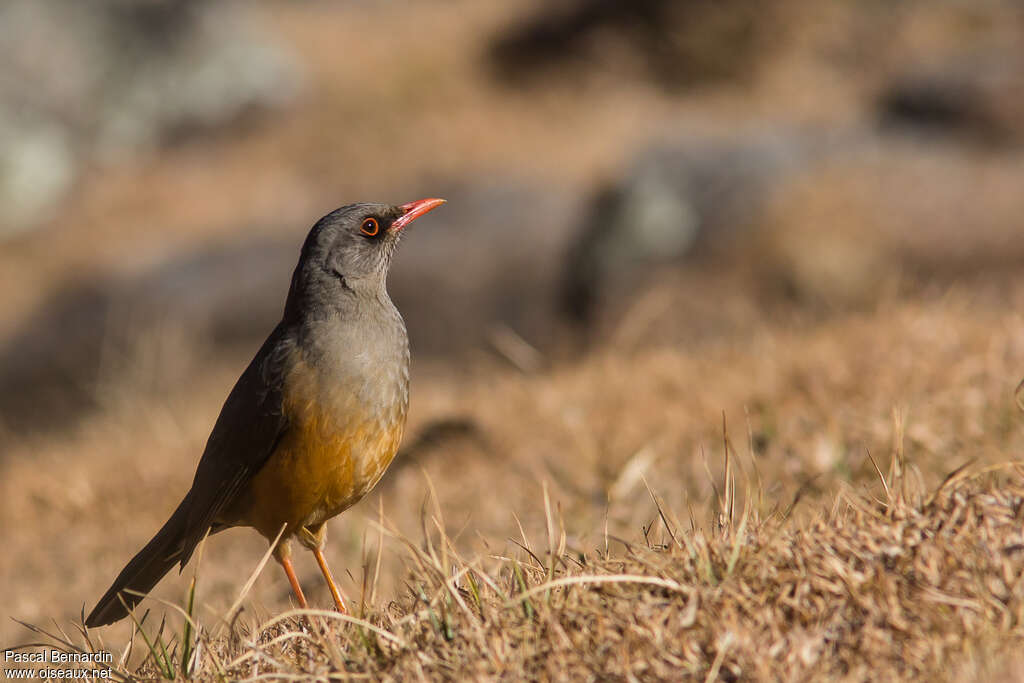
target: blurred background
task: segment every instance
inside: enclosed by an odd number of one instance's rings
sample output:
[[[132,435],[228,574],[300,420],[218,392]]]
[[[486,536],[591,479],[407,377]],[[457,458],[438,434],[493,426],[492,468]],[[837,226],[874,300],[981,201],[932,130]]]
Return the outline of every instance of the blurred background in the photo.
[[[868,477],[864,447],[888,448],[892,406],[907,390],[954,432],[912,433],[941,470],[951,449],[997,424],[1009,435],[1010,409],[985,412],[1024,371],[1017,275],[1024,260],[1024,8],[1016,1],[653,0],[279,2],[7,0],[0,8],[0,523],[8,552],[0,560],[7,612],[28,621],[76,615],[93,601],[184,495],[217,410],[234,380],[278,318],[302,238],[321,214],[353,201],[405,202],[433,195],[449,200],[408,234],[392,268],[389,291],[406,318],[414,351],[413,403],[404,454],[375,496],[331,527],[357,593],[367,524],[381,500],[400,528],[413,534],[429,476],[455,526],[500,545],[511,532],[510,509],[535,519],[538,481],[552,480],[578,529],[597,529],[611,499],[636,497],[637,472],[658,472],[700,502],[712,495],[697,448],[721,431],[722,410],[783,485],[796,488],[813,475]],[[209,552],[209,601],[227,605],[264,548],[256,535],[233,531]],[[950,370],[965,353],[959,342],[981,354],[961,375],[979,382],[972,414],[940,399]],[[274,571],[256,592],[266,605],[287,604],[287,585]],[[646,504],[612,519],[633,535],[650,511]],[[901,359],[904,373],[880,378],[879,366]],[[317,586],[315,566],[304,566],[303,577]],[[481,492],[499,492],[484,509]]]

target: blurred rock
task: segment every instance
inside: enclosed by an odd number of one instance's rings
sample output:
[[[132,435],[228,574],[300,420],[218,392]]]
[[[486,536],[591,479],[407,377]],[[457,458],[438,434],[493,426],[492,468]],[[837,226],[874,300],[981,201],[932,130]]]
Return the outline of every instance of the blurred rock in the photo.
[[[779,35],[787,26],[775,19],[773,8],[750,0],[720,0],[714,3],[703,0],[573,0],[569,2],[542,3],[537,11],[518,24],[508,28],[494,40],[490,54],[491,61],[500,77],[513,80],[528,78],[569,64],[592,69],[596,63],[606,67],[622,68],[623,63],[636,62],[653,79],[667,86],[680,86],[709,81],[742,79],[748,77],[766,48],[779,44]]]
[[[156,393],[173,383],[184,381],[215,351],[228,348],[253,352],[279,319],[306,226],[296,224],[292,239],[228,245],[200,253],[184,254],[143,275],[83,284],[71,281],[0,347],[0,385],[10,389],[0,393],[0,429],[18,433],[73,423],[75,417],[104,404],[106,387],[124,393],[125,386]],[[458,357],[487,347],[495,329],[510,328],[533,344],[550,345],[556,333],[555,292],[568,235],[564,228],[578,212],[576,197],[555,187],[530,186],[514,179],[494,180],[484,184],[440,188],[449,203],[439,212],[418,222],[399,250],[389,280],[389,291],[405,317],[415,357]]]
[[[0,141],[0,235],[27,228],[47,217],[47,208],[59,200],[89,164],[126,158],[185,133],[224,125],[251,109],[280,106],[297,93],[298,75],[290,57],[247,24],[243,6],[199,1],[137,3],[115,0],[81,3],[74,0],[7,0],[0,9]]]
[[[123,394],[125,387],[158,392],[195,371],[196,363],[213,348],[265,336],[281,310],[298,246],[264,242],[188,255],[142,277],[66,283],[17,333],[0,345],[0,384],[9,390],[0,394],[0,432],[24,433],[59,424],[69,425],[77,415],[102,405],[108,387]]]
[[[50,217],[54,202],[68,190],[76,173],[76,160],[65,131],[58,122],[44,118],[19,117],[4,109],[0,103],[0,237],[30,228],[35,223]]]
[[[726,139],[688,138],[654,145],[640,154],[618,181],[596,194],[568,253],[561,293],[562,308],[579,323],[588,323],[609,296],[626,297],[642,282],[644,275],[656,266],[677,262],[699,246],[711,248],[737,239],[755,220],[758,211],[775,187],[823,153],[827,141],[822,136],[791,130],[749,133]]]
[[[958,144],[939,145],[912,137],[896,139],[869,135],[826,157],[805,172],[789,180],[763,209],[759,229],[751,241],[749,259],[767,287],[775,284],[802,306],[839,310],[866,307],[913,288],[1019,273],[1024,260],[1024,236],[1020,218],[1024,213],[1024,165],[1019,151],[1003,150],[987,154]]]
[[[495,324],[507,327],[533,345],[547,349],[558,337],[557,291],[570,234],[568,229],[578,218],[582,203],[576,192],[551,184],[542,187],[510,176],[440,189],[439,194],[450,201],[430,222],[416,227],[420,234],[411,234],[400,248],[390,277],[389,290],[406,319],[414,352],[443,356],[489,347]]]
[[[915,66],[894,80],[881,96],[879,108],[883,125],[942,135],[955,135],[994,145],[1024,144],[1024,50],[1019,47],[1014,49],[985,51],[939,63]]]

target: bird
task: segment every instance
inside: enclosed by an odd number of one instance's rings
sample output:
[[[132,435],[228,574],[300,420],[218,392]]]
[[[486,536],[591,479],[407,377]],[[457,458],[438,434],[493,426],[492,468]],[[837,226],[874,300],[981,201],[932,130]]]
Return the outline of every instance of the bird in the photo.
[[[387,276],[396,247],[410,223],[446,202],[440,198],[428,198],[400,205],[358,203],[341,207],[318,220],[305,239],[289,288],[282,317],[228,394],[200,458],[191,488],[162,528],[125,566],[85,620],[86,627],[104,626],[122,619],[177,563],[182,571],[200,542],[207,536],[235,526],[252,527],[274,544],[273,554],[287,576],[299,607],[308,607],[291,559],[292,540],[312,551],[339,611],[347,609],[324,556],[327,521],[358,502],[376,485],[395,456],[403,434],[408,406],[410,352],[404,320],[387,293]]]

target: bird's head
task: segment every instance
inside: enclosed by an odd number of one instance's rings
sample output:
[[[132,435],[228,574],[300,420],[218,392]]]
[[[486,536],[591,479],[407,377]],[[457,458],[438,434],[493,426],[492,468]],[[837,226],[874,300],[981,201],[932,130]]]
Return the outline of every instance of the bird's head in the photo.
[[[414,220],[446,202],[442,199],[430,198],[395,206],[385,204],[363,203],[347,205],[324,216],[312,228],[304,243],[298,265],[293,276],[289,301],[289,308],[300,299],[306,300],[310,297],[335,300],[346,295],[379,295],[385,292],[386,278],[393,253],[407,226]]]

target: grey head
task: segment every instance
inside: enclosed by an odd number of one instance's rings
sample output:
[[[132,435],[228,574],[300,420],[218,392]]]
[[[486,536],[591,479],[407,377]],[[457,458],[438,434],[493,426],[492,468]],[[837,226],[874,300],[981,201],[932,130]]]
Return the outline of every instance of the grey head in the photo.
[[[318,318],[332,310],[349,307],[354,299],[386,299],[386,279],[392,256],[405,228],[414,220],[444,203],[443,199],[430,198],[399,205],[361,203],[344,206],[324,216],[311,229],[302,248],[300,258],[293,275],[284,315],[284,319]]]

